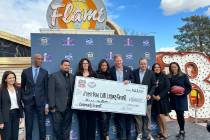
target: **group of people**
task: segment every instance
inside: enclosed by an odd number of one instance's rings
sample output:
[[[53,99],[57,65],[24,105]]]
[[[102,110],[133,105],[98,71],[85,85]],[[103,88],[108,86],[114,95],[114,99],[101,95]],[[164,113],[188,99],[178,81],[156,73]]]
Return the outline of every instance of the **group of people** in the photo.
[[[110,67],[108,62],[104,59],[99,62],[97,71],[93,70],[90,60],[86,58],[82,58],[79,62],[77,70],[75,75],[73,75],[69,72],[71,65],[69,59],[63,59],[60,64],[60,70],[49,75],[47,71],[41,67],[43,59],[42,55],[36,53],[32,58],[32,67],[23,70],[21,77],[21,87],[16,86],[16,76],[14,72],[10,71],[4,72],[0,90],[0,121],[1,135],[4,140],[18,140],[19,123],[25,118],[26,140],[32,140],[33,120],[35,113],[37,114],[39,130],[39,140],[45,140],[46,131],[45,126],[45,117],[49,112],[52,114],[54,134],[57,140],[68,140],[70,136],[69,131],[70,133],[73,112],[77,113],[79,124],[79,134],[80,140],[94,140],[96,131],[96,118],[98,117],[100,121],[100,131],[102,140],[109,140],[109,122],[112,113],[113,115],[117,131],[117,140],[123,140],[123,130],[122,121],[125,121],[126,135],[127,140],[131,139],[130,129],[132,120],[134,120],[137,133],[137,140],[147,139],[152,140],[153,138],[151,134],[151,112],[155,112],[161,132],[156,135],[161,139],[167,139],[166,117],[171,110],[175,110],[180,130],[177,136],[178,139],[183,139],[185,136],[185,131],[184,127],[185,123],[184,116],[184,111],[188,110],[187,96],[191,90],[191,85],[187,75],[182,72],[178,63],[172,62],[169,66],[169,75],[165,75],[162,71],[161,67],[157,62],[152,66],[152,70],[147,69],[148,60],[144,58],[139,59],[139,67],[133,71],[128,67],[123,65],[123,59],[121,55],[114,55],[114,66]],[[148,85],[147,103],[146,116],[140,116],[107,112],[100,112],[80,110],[72,110],[71,108],[74,88],[75,76],[93,77],[97,78],[124,82],[124,84],[129,84],[131,83]],[[180,88],[184,90],[176,90]],[[178,94],[173,92],[179,92]]]

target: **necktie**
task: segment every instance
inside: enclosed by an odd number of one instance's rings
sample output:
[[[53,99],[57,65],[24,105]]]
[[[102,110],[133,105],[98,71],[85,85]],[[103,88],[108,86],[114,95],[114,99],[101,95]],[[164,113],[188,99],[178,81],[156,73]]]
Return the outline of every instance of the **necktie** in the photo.
[[[38,74],[38,68],[35,68],[34,78],[32,79],[34,79],[34,83],[36,83],[37,78]]]

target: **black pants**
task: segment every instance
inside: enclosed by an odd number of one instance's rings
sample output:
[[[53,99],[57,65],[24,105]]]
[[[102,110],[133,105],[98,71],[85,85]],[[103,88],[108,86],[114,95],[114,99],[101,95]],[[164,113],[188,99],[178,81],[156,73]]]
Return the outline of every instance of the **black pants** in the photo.
[[[177,119],[180,129],[180,131],[184,131],[185,122],[184,115],[184,111],[176,111],[178,110],[175,111],[177,115]]]
[[[77,111],[79,123],[79,124],[80,140],[95,140],[96,126],[96,112],[92,111]]]
[[[69,108],[62,112],[58,111],[57,111],[53,113],[52,114],[53,118],[53,122],[54,134],[56,138],[56,140],[69,140],[70,136],[70,132],[72,119],[73,111]]]
[[[105,140],[107,135],[108,137],[109,135],[109,125],[111,114],[112,113],[108,113],[101,112],[97,114],[99,115],[98,116],[100,125],[100,130],[101,140]]]
[[[24,106],[25,118],[26,134],[26,140],[32,140],[32,133],[33,129],[34,115],[36,112],[38,120],[39,134],[39,138],[40,136],[39,140],[45,140],[46,135],[45,120],[44,106],[40,107],[42,106],[31,105],[29,106]]]
[[[9,115],[9,121],[5,123],[4,122],[3,136],[3,140],[18,140],[19,125],[20,115],[19,109],[12,109],[14,110],[10,110]]]
[[[126,139],[129,140],[131,139],[130,131],[131,129],[131,123],[132,115],[118,114],[113,114],[115,115],[114,118],[115,125],[117,130],[116,129],[117,133],[117,139],[122,140],[123,138],[123,127],[122,122],[125,121],[126,133]]]

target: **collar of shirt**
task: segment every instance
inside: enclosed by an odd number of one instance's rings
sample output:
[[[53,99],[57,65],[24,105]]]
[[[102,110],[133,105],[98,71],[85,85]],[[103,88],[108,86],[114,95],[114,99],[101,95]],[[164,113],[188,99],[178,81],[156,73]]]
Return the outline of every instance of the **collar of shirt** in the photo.
[[[39,73],[40,67],[36,67],[32,66],[33,78],[35,74],[35,70],[37,69],[37,73]]]
[[[119,68],[115,67],[116,71],[123,71],[123,67],[121,68]]]
[[[139,69],[139,73],[145,73],[146,71],[145,69],[145,71],[141,69]]]

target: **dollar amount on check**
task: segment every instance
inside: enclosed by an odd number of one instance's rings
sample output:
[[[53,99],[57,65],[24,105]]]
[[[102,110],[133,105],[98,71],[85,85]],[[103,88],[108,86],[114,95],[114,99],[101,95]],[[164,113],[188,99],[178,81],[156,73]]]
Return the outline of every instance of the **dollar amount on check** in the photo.
[[[106,112],[110,112],[126,114],[141,115],[145,115],[146,113],[146,109],[147,101],[146,99],[148,87],[145,85],[136,84],[130,83],[125,85],[123,82],[120,82],[108,80],[93,78],[87,78],[79,76],[77,76],[75,80],[74,94],[73,96],[72,109],[84,110],[97,111]]]

